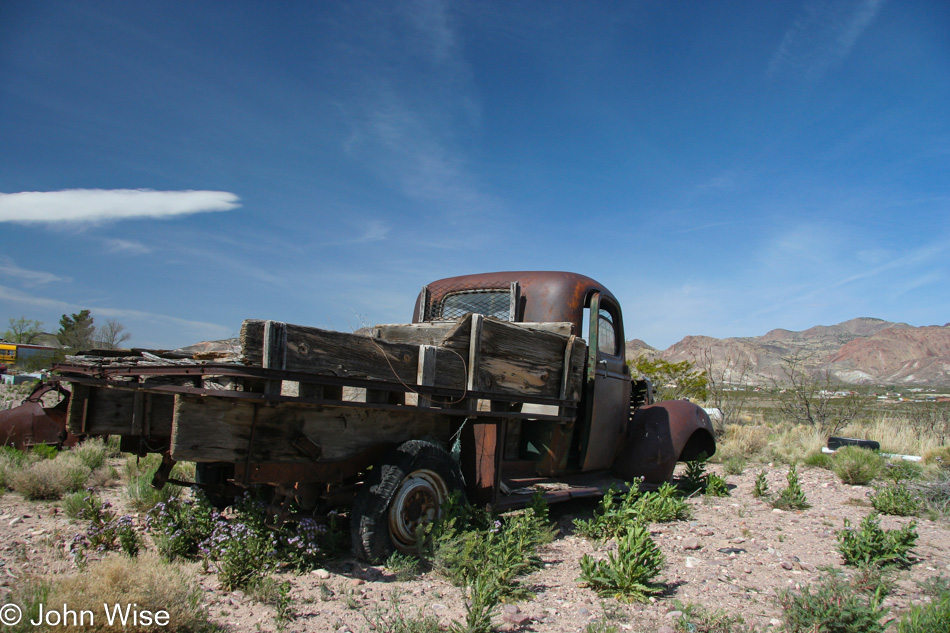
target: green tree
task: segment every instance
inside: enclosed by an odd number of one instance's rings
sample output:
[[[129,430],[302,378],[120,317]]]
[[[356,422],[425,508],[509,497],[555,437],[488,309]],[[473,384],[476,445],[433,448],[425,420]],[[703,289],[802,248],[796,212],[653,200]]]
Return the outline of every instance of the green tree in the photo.
[[[60,320],[60,329],[57,334],[57,338],[62,346],[71,351],[77,351],[90,348],[94,344],[95,329],[92,316],[89,309],[85,309],[71,315],[63,315]]]
[[[644,376],[652,382],[657,400],[666,400],[687,398],[702,400],[707,397],[707,378],[702,370],[695,370],[693,363],[686,361],[672,363],[659,358],[652,359],[644,355],[629,363],[633,373]]]
[[[43,323],[37,320],[26,319],[22,316],[18,319],[10,318],[9,323],[10,329],[3,333],[3,338],[11,343],[32,344],[42,332]]]

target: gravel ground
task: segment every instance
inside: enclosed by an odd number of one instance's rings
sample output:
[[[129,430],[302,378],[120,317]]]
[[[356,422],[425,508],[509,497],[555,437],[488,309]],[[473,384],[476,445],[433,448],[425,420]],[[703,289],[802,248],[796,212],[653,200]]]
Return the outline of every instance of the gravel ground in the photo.
[[[617,544],[591,542],[572,533],[573,518],[591,516],[595,502],[575,502],[551,508],[560,529],[557,539],[541,551],[545,566],[527,578],[525,584],[535,593],[535,598],[502,607],[495,616],[498,631],[583,631],[589,623],[605,620],[622,631],[671,631],[677,603],[702,605],[711,610],[724,609],[765,630],[777,626],[780,613],[773,600],[779,590],[807,585],[821,578],[821,567],[843,568],[834,537],[846,518],[854,525],[869,513],[868,487],[843,485],[832,473],[819,469],[800,469],[800,482],[812,507],[803,511],[779,511],[750,495],[758,466],[738,476],[726,476],[732,492],[730,497],[691,499],[692,520],[652,526],[652,532],[667,560],[662,579],[668,591],[650,603],[629,605],[602,598],[578,583],[582,555],[604,556]],[[462,591],[429,573],[409,581],[398,581],[390,571],[351,559],[337,559],[306,575],[279,574],[292,584],[291,598],[295,615],[283,631],[369,631],[393,629],[392,618],[396,611],[406,617],[431,615],[446,623],[465,616]],[[0,599],[28,574],[66,574],[73,566],[65,553],[70,539],[82,529],[80,524],[66,519],[54,503],[30,503],[9,491],[0,498]],[[950,525],[944,520],[917,519],[916,564],[897,573],[897,584],[886,604],[896,613],[925,600],[916,582],[950,572]],[[204,574],[194,565],[195,582],[201,586],[213,620],[233,631],[279,631],[273,607],[258,603],[242,592],[221,592],[214,575]],[[785,466],[765,466],[772,492],[785,486]],[[122,487],[114,486],[102,494],[121,509]],[[889,529],[905,525],[911,519],[883,517],[882,526]]]

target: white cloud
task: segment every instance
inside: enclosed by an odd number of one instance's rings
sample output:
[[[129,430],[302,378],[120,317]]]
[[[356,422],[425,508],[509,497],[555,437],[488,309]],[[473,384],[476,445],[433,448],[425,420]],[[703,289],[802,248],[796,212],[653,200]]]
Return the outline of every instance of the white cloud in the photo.
[[[876,17],[886,0],[813,0],[805,4],[804,13],[786,32],[781,43],[771,58],[767,74],[771,76],[784,69],[802,73],[807,80],[816,80],[845,59],[861,35]]]
[[[8,194],[0,193],[0,222],[40,223],[67,222],[83,223],[136,218],[158,218],[217,211],[228,211],[240,206],[238,196],[230,192],[214,191],[159,191],[144,189],[123,189],[111,190],[89,189],[73,189],[48,192],[24,192]]]
[[[0,259],[0,275],[19,280],[24,285],[29,287],[56,282],[69,281],[69,279],[61,277],[53,273],[42,271],[35,271],[21,268],[8,258]]]
[[[106,239],[104,242],[108,251],[112,253],[137,254],[146,254],[152,252],[151,248],[139,242],[121,239]]]

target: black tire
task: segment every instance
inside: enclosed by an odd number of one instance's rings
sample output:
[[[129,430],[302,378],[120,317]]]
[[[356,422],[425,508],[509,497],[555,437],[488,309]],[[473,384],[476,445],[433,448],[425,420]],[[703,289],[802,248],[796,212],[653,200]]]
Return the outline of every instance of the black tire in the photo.
[[[418,525],[434,521],[440,514],[442,506],[453,490],[463,491],[462,477],[450,454],[442,448],[429,442],[414,440],[404,443],[374,467],[353,504],[351,516],[351,533],[353,554],[372,563],[384,562],[396,549],[409,553],[417,552],[415,530]]]

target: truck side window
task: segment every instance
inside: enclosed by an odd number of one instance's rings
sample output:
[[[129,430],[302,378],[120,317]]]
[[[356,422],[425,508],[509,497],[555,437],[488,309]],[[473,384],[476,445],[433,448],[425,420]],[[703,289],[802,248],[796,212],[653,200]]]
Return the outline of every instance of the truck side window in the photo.
[[[613,355],[618,355],[617,332],[616,334],[615,320],[611,312],[601,306],[598,312],[598,350],[603,353]]]

